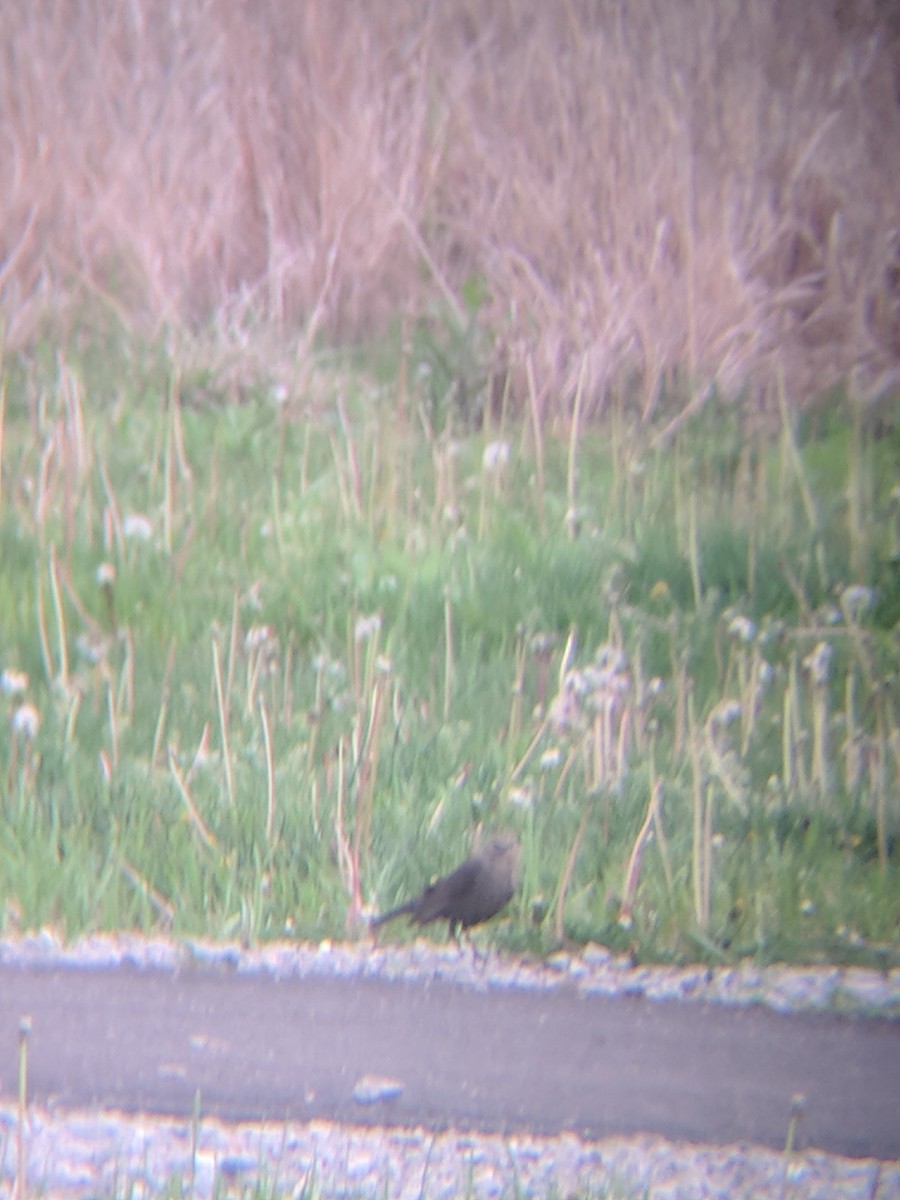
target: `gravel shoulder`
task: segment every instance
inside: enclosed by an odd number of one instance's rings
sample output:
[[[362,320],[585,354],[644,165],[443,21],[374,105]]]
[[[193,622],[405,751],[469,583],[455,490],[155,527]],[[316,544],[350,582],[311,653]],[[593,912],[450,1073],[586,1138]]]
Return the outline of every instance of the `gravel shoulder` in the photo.
[[[374,944],[370,941],[330,943],[271,942],[249,949],[238,944],[196,939],[147,938],[129,934],[99,934],[64,943],[50,930],[31,935],[0,940],[0,966],[104,968],[122,967],[176,971],[190,966],[228,968],[243,976],[258,974],[275,978],[374,978],[427,983],[438,979],[482,990],[509,988],[543,992],[573,986],[586,994],[645,997],[652,1000],[764,1007],[779,1012],[848,1012],[900,1018],[900,967],[883,972],[870,968],[829,966],[794,967],[781,964],[759,967],[749,962],[722,968],[639,966],[596,945],[588,945],[578,954],[558,953],[543,961],[529,961],[493,954],[484,963],[450,945],[435,944],[423,939],[404,945]]]
[[[204,1117],[197,1130],[195,1150],[191,1123],[151,1116],[92,1110],[56,1112],[39,1107],[30,1110],[26,1141],[29,1184],[48,1200],[134,1194],[149,1196],[171,1191],[172,1179],[181,1180],[186,1193],[206,1197],[221,1189],[251,1188],[258,1180],[297,1197],[308,1184],[321,1196],[395,1197],[399,1200],[468,1196],[489,1200],[504,1196],[604,1196],[614,1200],[694,1200],[760,1200],[767,1197],[788,1197],[792,1200],[899,1200],[900,1164],[854,1159],[813,1151],[785,1154],[747,1143],[727,1145],[695,1144],[647,1135],[589,1140],[569,1134],[543,1138],[526,1134],[498,1135],[355,1126],[325,1122],[227,1123]],[[15,1109],[0,1103],[0,1195],[15,1177]]]

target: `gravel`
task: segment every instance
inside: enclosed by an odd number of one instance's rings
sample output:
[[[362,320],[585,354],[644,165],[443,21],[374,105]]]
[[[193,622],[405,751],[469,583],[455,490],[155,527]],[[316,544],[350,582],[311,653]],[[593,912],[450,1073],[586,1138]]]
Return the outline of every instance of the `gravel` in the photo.
[[[451,945],[434,944],[422,939],[404,945],[375,945],[370,941],[331,943],[270,942],[248,949],[236,944],[193,939],[146,938],[129,934],[97,934],[64,944],[52,930],[0,941],[0,965],[112,968],[120,965],[141,969],[175,970],[189,966],[230,967],[241,973],[263,973],[279,979],[305,977],[353,978],[370,976],[408,981],[448,980],[482,990],[501,988],[544,990],[564,986],[603,995],[638,995],[657,1000],[697,1001],[738,1005],[760,1004],[782,1012],[813,1011],[862,1012],[900,1018],[900,968],[884,972],[868,968],[830,966],[793,967],[780,964],[762,967],[747,963],[722,968],[634,966],[626,956],[616,956],[599,945],[588,945],[578,954],[558,953],[538,962],[491,954],[485,962]]]
[[[205,1117],[194,1132],[189,1122],[106,1111],[63,1111],[29,1106],[22,1142],[29,1186],[46,1197],[155,1196],[180,1181],[185,1193],[203,1197],[262,1186],[267,1194],[373,1197],[472,1197],[603,1195],[613,1198],[784,1197],[790,1200],[848,1197],[863,1200],[900,1200],[900,1162],[848,1159],[813,1151],[780,1154],[755,1145],[694,1145],[640,1135],[587,1142],[570,1133],[548,1138],[336,1125],[321,1121],[229,1124]],[[641,995],[662,1001],[763,1004],[779,1011],[840,1010],[900,1017],[900,971],[880,972],[858,968],[739,965],[721,969],[636,967],[598,946],[588,946],[578,955],[558,954],[541,964],[492,955],[486,964],[456,950],[419,941],[406,945],[271,943],[252,949],[200,940],[180,942],[127,935],[97,935],[65,945],[50,930],[0,942],[0,965],[114,967],[173,970],[190,965],[229,966],[241,973],[267,973],[276,978],[377,976],[407,980],[444,978],[480,989],[574,987],[593,993]],[[0,1200],[13,1193],[18,1149],[16,1106],[0,1104]],[[361,1104],[394,1081],[362,1079]]]
[[[270,1194],[301,1195],[305,1186],[319,1196],[428,1198],[601,1195],[619,1198],[753,1198],[786,1196],[793,1200],[833,1197],[886,1200],[900,1199],[900,1165],[808,1152],[786,1155],[751,1145],[710,1146],[675,1143],[651,1135],[584,1141],[570,1133],[555,1137],[479,1135],[332,1125],[326,1122],[230,1125],[207,1117],[198,1127],[196,1151],[189,1122],[104,1112],[53,1113],[31,1108],[25,1138],[29,1186],[45,1197],[150,1196],[172,1190],[173,1180],[180,1180],[185,1194],[206,1197],[226,1188],[233,1192],[261,1183]],[[15,1109],[0,1105],[0,1196],[16,1175]]]

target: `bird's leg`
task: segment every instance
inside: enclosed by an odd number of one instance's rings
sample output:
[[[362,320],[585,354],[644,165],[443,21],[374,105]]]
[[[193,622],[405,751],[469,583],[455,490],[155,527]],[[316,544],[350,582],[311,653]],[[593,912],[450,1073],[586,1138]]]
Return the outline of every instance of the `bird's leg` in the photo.
[[[472,966],[483,972],[486,968],[489,960],[490,954],[490,950],[484,951],[480,950],[471,931],[465,931],[465,940],[472,953]]]
[[[449,931],[459,951],[461,957],[465,952],[465,947],[469,940],[469,936],[467,931],[461,929],[459,924],[451,921],[449,925]]]
[[[457,924],[451,922],[450,931],[455,941],[460,953],[460,958],[464,957],[467,950],[471,950],[473,958],[473,965],[477,964],[479,955],[472,934],[468,929],[462,928]]]

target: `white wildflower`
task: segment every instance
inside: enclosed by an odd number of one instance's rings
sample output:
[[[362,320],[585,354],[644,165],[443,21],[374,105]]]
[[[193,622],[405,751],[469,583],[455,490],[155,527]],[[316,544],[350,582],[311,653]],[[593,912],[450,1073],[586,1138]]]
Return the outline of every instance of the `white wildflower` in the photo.
[[[559,766],[562,760],[562,753],[560,747],[552,747],[543,752],[540,759],[540,766],[542,770],[549,770]]]
[[[103,562],[98,567],[96,573],[96,579],[99,586],[104,587],[112,587],[116,579],[116,569],[113,563],[107,562]]]

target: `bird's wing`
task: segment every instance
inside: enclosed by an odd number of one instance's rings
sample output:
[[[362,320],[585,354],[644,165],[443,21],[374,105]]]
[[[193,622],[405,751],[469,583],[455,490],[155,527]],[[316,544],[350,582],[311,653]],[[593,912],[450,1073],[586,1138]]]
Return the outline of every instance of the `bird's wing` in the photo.
[[[481,862],[476,858],[468,860],[447,875],[428,886],[422,894],[416,907],[414,919],[421,925],[442,917],[450,918],[452,914],[448,909],[453,909],[461,896],[465,896],[475,884],[481,869]]]

